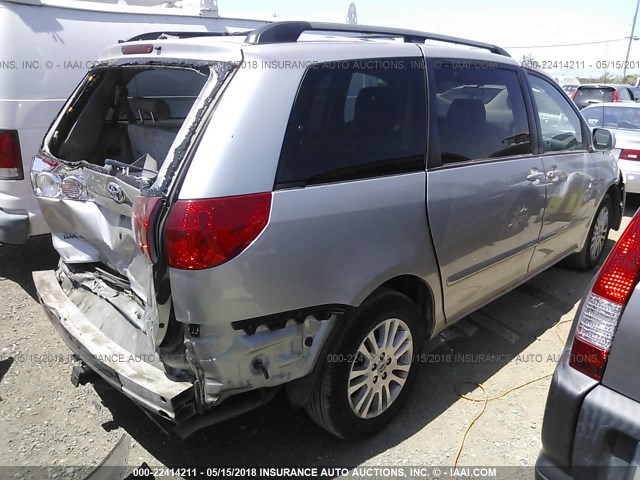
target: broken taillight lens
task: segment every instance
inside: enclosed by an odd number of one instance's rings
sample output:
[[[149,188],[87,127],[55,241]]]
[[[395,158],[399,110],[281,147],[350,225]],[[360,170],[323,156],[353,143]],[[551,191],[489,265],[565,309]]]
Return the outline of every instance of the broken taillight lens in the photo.
[[[570,363],[572,367],[597,380],[601,380],[604,372],[613,340],[624,306],[628,301],[637,283],[640,270],[640,214],[636,214],[608,257],[600,271],[593,286],[586,299],[579,316],[571,351]]]
[[[133,211],[132,224],[135,238],[140,250],[150,261],[155,262],[156,258],[155,247],[153,243],[153,235],[151,229],[155,215],[161,202],[161,197],[147,197],[139,196],[134,200],[133,207]]]
[[[198,200],[179,200],[172,207],[165,226],[165,246],[169,265],[174,268],[193,270],[210,268],[228,261],[241,253],[257,238],[267,225],[270,213],[272,194],[270,192],[238,196]]]
[[[5,180],[21,180],[24,178],[23,174],[21,154],[19,140],[17,131],[0,131],[0,179]]]

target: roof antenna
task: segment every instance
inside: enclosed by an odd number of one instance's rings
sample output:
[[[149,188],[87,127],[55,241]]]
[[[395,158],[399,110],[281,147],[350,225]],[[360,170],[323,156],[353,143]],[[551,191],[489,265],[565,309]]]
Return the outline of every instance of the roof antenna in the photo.
[[[347,24],[351,24],[353,25],[357,24],[357,18],[356,7],[355,3],[352,2],[349,6],[346,21]]]

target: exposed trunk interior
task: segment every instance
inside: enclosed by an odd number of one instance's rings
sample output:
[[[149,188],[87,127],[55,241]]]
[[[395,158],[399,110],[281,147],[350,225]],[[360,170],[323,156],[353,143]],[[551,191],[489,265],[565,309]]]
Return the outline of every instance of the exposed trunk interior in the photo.
[[[178,132],[209,76],[209,69],[139,66],[133,66],[99,69],[91,73],[85,80],[85,88],[65,114],[49,147],[51,154],[60,159],[72,162],[85,161],[99,166],[124,164],[132,167],[130,173],[145,172],[145,176],[152,176],[161,166]]]
[[[52,230],[53,242],[63,261],[59,274],[68,295],[89,320],[104,331],[115,342],[135,354],[151,354],[167,334],[171,302],[158,306],[155,294],[153,264],[142,252],[133,227],[134,204],[143,187],[151,186],[166,159],[174,160],[171,148],[177,136],[179,142],[187,141],[184,134],[177,135],[185,122],[193,122],[192,108],[211,76],[210,66],[137,64],[97,68],[89,73],[60,118],[43,152],[44,160],[36,158],[32,176],[41,209]],[[108,329],[103,321],[104,317],[111,319]]]

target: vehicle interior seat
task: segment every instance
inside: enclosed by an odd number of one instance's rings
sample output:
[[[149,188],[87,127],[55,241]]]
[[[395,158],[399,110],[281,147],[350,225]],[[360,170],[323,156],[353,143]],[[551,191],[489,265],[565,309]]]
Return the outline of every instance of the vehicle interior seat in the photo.
[[[501,145],[504,134],[499,127],[487,122],[485,105],[479,99],[459,98],[452,101],[445,119],[441,127],[440,135],[443,160],[447,163],[472,159],[488,158],[493,153],[501,149]],[[465,132],[464,138],[460,138],[459,132]],[[499,142],[494,141],[500,138]]]
[[[400,122],[399,113],[400,109],[395,100],[397,96],[391,87],[364,87],[358,93],[354,107],[353,129],[354,141],[360,151],[368,153],[364,156],[370,159],[372,154],[383,159],[386,151],[397,151],[397,144],[400,140]]]
[[[182,122],[173,122],[171,118],[171,111],[168,103],[160,99],[140,97],[133,97],[130,102],[133,111],[137,118],[136,123],[129,124],[127,128],[134,158],[137,159],[147,154],[156,159],[159,168],[168,152],[176,136]]]

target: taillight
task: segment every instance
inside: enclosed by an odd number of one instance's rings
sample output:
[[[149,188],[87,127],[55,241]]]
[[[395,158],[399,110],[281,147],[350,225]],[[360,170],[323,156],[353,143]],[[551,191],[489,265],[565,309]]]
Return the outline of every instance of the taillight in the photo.
[[[617,90],[614,89],[613,92],[613,97],[612,102],[618,102],[619,100],[619,96]]]
[[[194,270],[210,268],[221,264],[237,256],[249,246],[265,228],[269,219],[271,204],[271,193],[260,193],[247,195],[199,200],[178,200],[172,207],[167,220],[164,233],[166,253],[169,265],[174,268]]]
[[[18,135],[16,131],[0,131],[0,179],[11,180],[20,180],[24,178],[23,173],[21,155]]]
[[[575,100],[577,95],[579,91],[579,88],[577,88],[573,93],[571,98],[574,100]]]
[[[572,367],[597,380],[602,378],[615,332],[624,306],[629,299],[637,283],[640,270],[640,214],[636,214],[615,246],[601,269],[580,313],[571,350],[570,363]]]
[[[139,196],[134,200],[133,209],[133,216],[132,220],[134,235],[140,250],[147,258],[153,262],[155,261],[155,249],[151,242],[153,237],[150,233],[150,228],[156,211],[161,200],[159,197],[145,197]]]
[[[623,149],[620,153],[619,158],[621,160],[640,160],[640,151],[638,150]]]

